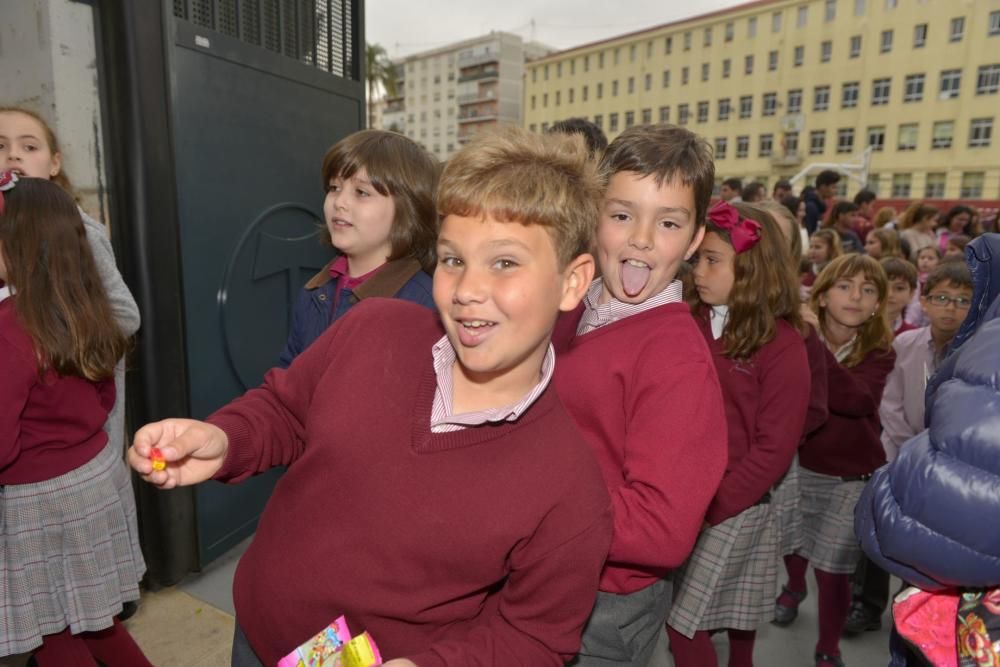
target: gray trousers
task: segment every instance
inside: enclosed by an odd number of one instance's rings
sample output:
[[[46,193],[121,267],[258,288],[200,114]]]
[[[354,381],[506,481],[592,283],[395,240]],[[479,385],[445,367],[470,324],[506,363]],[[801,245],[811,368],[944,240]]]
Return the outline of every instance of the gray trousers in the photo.
[[[599,591],[594,608],[584,630],[579,654],[567,664],[573,667],[646,667],[651,659],[670,608],[672,586],[668,580],[661,580],[646,588],[627,595],[620,595]]]
[[[231,663],[231,667],[263,667],[263,664],[254,652],[241,629],[237,618],[235,627],[232,650]]]

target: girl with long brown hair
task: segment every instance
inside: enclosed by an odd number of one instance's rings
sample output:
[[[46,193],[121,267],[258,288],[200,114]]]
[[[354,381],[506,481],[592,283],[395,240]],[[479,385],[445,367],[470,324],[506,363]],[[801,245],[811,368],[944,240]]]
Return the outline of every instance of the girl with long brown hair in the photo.
[[[713,356],[726,404],[729,449],[727,470],[706,515],[706,524],[688,561],[673,576],[673,601],[667,627],[677,667],[717,663],[710,632],[726,629],[730,642],[730,666],[751,667],[756,628],[771,618],[773,592],[777,584],[778,534],[770,503],[772,489],[789,469],[801,437],[809,398],[810,372],[803,335],[798,286],[787,239],[770,213],[753,205],[720,203],[709,210],[705,238],[694,261],[693,277],[697,295],[691,306]]]
[[[103,428],[115,399],[114,375],[117,362],[125,353],[128,341],[116,323],[75,203],[66,192],[46,179],[22,178],[2,171],[0,181],[0,249],[0,276],[10,293],[0,304],[0,479],[4,494],[0,509],[0,597],[5,633],[0,639],[0,656],[36,651],[37,665],[93,664],[95,657],[109,667],[150,664],[116,617],[124,603],[139,599],[138,582],[146,569],[138,539],[133,491],[119,448],[111,444]]]

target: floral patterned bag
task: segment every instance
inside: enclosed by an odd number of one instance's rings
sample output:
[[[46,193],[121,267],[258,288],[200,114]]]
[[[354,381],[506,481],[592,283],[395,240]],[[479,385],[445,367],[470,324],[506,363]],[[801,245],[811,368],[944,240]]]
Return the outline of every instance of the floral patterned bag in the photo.
[[[958,642],[960,667],[1000,667],[1000,587],[984,591],[966,592],[961,595],[958,610]]]
[[[910,586],[896,596],[893,606],[894,627],[909,649],[910,657],[900,664],[913,665],[930,665],[936,667],[1000,667],[1000,588],[978,591],[929,593]]]

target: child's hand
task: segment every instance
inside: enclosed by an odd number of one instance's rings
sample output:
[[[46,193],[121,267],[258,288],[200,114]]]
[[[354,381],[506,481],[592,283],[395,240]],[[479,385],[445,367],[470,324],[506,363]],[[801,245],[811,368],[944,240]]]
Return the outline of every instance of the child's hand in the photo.
[[[147,481],[163,489],[195,484],[210,479],[221,467],[228,449],[228,439],[224,431],[214,425],[191,419],[168,419],[143,426],[136,434],[128,453],[129,464]],[[166,463],[165,469],[156,470],[153,448],[157,449]]]
[[[417,665],[408,659],[401,659],[394,659],[384,663],[382,663],[382,667],[417,667]]]
[[[818,330],[820,326],[818,316],[810,307],[808,303],[802,303],[800,306],[800,315],[803,321]]]

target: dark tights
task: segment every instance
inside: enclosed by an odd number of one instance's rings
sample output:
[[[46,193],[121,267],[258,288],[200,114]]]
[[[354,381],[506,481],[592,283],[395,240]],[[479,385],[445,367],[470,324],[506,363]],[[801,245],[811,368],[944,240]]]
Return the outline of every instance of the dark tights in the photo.
[[[95,667],[97,659],[108,667],[153,667],[126,629],[115,619],[112,627],[96,632],[86,632],[75,635],[71,634],[68,628],[59,633],[44,636],[42,647],[35,652],[34,656],[39,667]]]
[[[668,626],[667,631],[670,643],[670,647],[676,667],[718,667],[717,656],[711,641],[711,633],[707,631],[697,631],[690,640]],[[755,631],[727,630],[730,643],[729,667],[753,667],[753,650],[755,638]]]

